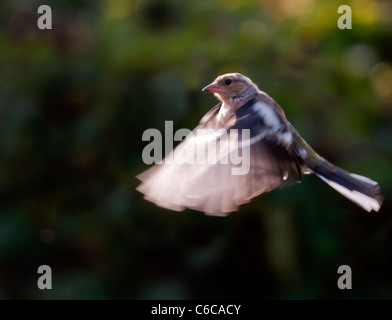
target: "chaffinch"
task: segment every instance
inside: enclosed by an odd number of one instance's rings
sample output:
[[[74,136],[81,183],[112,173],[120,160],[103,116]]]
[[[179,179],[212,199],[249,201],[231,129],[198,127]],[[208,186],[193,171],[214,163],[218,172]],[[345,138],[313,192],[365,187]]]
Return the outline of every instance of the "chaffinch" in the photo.
[[[272,98],[262,91],[247,77],[238,73],[229,73],[218,77],[214,82],[202,89],[213,93],[221,101],[206,114],[190,135],[179,144],[167,158],[174,154],[181,155],[212,140],[216,143],[219,152],[218,160],[226,159],[235,151],[242,155],[248,163],[248,170],[241,174],[233,174],[233,168],[238,167],[238,163],[219,161],[211,163],[190,162],[186,157],[176,161],[166,161],[151,168],[136,177],[143,182],[136,189],[144,194],[146,199],[153,202],[159,206],[179,211],[189,208],[205,212],[207,214],[224,216],[233,211],[238,210],[238,206],[249,201],[256,196],[280,186],[300,182],[302,173],[314,173],[336,190],[368,212],[379,210],[383,199],[377,182],[365,177],[348,172],[334,165],[316,153],[305,141],[287,119],[282,109]],[[232,141],[237,139],[241,141],[233,147]],[[198,156],[191,152],[193,159]],[[202,133],[200,129],[209,129]],[[251,151],[246,153],[246,147]]]

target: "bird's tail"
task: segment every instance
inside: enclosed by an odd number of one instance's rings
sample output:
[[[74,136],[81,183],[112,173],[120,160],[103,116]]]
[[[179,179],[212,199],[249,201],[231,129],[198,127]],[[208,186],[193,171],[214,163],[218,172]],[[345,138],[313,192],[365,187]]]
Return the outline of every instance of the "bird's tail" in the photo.
[[[303,162],[304,166],[323,180],[340,193],[364,209],[369,212],[373,210],[377,212],[379,210],[383,200],[378,183],[366,177],[351,173],[348,172],[332,164],[317,154],[290,124],[290,128],[293,135],[295,145],[299,153],[301,161]]]
[[[330,163],[323,158],[318,165],[307,166],[319,177],[340,193],[364,209],[369,212],[373,210],[377,212],[380,208],[383,198],[380,193],[380,189],[378,183],[366,177],[351,173],[348,172]]]

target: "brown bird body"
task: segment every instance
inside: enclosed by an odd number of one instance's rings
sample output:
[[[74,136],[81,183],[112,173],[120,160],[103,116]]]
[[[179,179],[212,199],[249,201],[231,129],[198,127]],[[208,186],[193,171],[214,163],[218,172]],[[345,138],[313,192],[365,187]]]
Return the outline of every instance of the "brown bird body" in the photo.
[[[233,211],[238,210],[238,206],[249,201],[256,196],[280,186],[301,181],[301,173],[314,173],[327,183],[366,211],[379,211],[382,201],[377,182],[365,177],[347,172],[332,164],[317,154],[296,131],[287,119],[281,107],[269,96],[260,90],[249,78],[237,73],[229,73],[221,76],[202,90],[212,92],[221,102],[208,112],[189,136],[176,147],[166,158],[176,157],[178,161],[165,161],[161,164],[157,164],[136,177],[143,182],[136,189],[144,194],[146,199],[166,208],[179,211],[190,208],[214,215],[226,215]],[[217,145],[214,151],[215,160],[222,160],[209,163],[198,163],[200,156],[192,152],[196,146],[200,150],[212,141]],[[248,171],[241,174],[233,174],[233,170],[238,169],[238,163],[221,161],[236,154],[243,156],[248,165]],[[189,153],[193,161],[189,161]],[[248,147],[250,152],[246,153]]]

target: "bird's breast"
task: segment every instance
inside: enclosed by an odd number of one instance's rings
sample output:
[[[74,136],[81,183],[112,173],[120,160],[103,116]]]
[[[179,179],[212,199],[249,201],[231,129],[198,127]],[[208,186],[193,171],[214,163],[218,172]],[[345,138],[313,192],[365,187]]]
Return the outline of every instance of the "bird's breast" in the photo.
[[[225,103],[222,103],[221,107],[217,116],[218,120],[223,123],[224,122],[228,119],[229,116],[233,114],[233,111],[231,106]]]

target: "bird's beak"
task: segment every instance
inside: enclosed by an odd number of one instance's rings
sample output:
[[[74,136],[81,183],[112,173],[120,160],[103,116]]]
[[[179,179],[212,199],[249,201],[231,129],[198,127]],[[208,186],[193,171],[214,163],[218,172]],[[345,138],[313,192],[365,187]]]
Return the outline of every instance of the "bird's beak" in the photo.
[[[210,84],[203,88],[202,91],[209,91],[213,93],[219,93],[223,91],[221,86],[217,85],[219,84],[211,83],[213,84]]]

